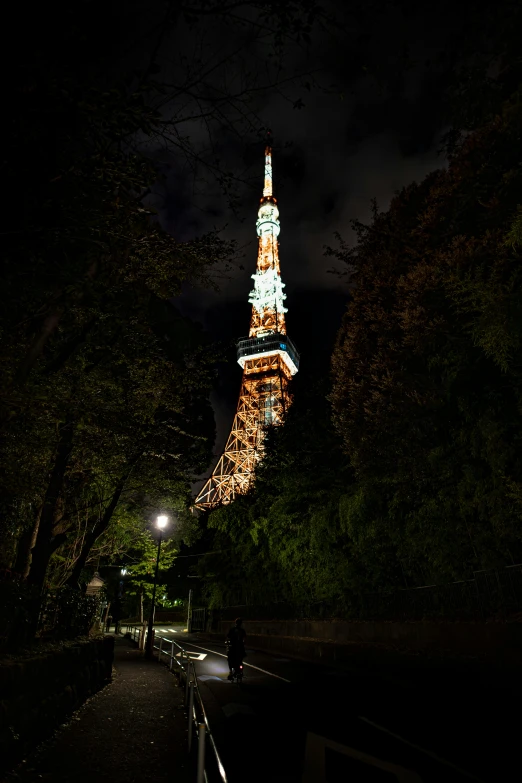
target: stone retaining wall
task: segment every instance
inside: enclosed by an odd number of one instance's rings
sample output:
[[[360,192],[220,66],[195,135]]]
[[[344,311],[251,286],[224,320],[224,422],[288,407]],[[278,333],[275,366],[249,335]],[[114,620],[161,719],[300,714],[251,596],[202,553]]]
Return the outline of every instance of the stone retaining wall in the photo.
[[[107,637],[103,639],[86,641],[38,656],[0,662],[0,772],[9,768],[19,760],[35,745],[46,738],[92,695],[102,687],[111,677],[114,648],[114,637]]]
[[[359,654],[376,657],[387,652],[401,653],[405,652],[456,657],[474,657],[486,660],[491,660],[500,665],[520,665],[522,661],[522,623],[512,622],[471,623],[415,622],[408,623],[386,622],[306,621],[261,621],[249,620],[244,623],[249,647],[330,663],[350,660]],[[233,621],[219,621],[216,628],[209,629],[213,638],[224,639]]]

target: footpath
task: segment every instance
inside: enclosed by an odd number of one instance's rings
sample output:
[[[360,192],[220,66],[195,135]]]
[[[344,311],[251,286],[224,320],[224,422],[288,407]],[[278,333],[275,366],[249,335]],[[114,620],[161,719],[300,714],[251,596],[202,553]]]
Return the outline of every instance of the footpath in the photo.
[[[176,680],[165,667],[154,661],[147,661],[129,640],[116,636],[112,682],[87,701],[55,735],[15,770],[5,776],[1,783],[90,783],[94,780],[116,783],[189,783],[191,765],[186,749],[187,724],[183,702],[184,689],[176,687]]]

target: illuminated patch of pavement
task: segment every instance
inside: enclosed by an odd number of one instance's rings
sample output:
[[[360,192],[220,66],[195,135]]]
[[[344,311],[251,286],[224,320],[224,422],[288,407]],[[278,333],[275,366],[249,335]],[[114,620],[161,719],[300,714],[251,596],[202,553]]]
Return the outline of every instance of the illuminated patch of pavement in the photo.
[[[197,680],[205,681],[214,680],[219,682],[224,681],[225,678],[221,678],[217,676],[213,675],[199,675]]]
[[[226,717],[228,718],[234,715],[239,714],[255,715],[255,711],[247,704],[239,703],[230,703],[223,706],[222,710]]]

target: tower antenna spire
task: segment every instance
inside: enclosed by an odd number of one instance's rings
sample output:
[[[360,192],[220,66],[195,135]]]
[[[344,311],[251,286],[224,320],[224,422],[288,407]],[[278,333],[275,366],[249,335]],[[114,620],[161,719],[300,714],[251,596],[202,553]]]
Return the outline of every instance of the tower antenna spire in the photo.
[[[265,169],[264,180],[263,197],[268,198],[273,196],[273,185],[272,162],[272,134],[269,128],[266,133],[265,150]]]
[[[281,279],[278,249],[278,238],[280,231],[279,212],[276,200],[273,195],[272,164],[272,136],[269,129],[266,134],[263,195],[260,201],[256,226],[258,237],[258,253],[256,271],[253,275],[254,287],[249,297],[252,308],[249,336],[237,342],[237,359],[243,370],[243,375],[237,409],[225,449],[212,474],[199,493],[195,501],[197,508],[208,509],[232,502],[238,494],[244,494],[251,487],[256,466],[263,452],[263,441],[268,427],[280,425],[291,401],[289,386],[291,377],[298,371],[299,355],[286,333],[284,284]]]

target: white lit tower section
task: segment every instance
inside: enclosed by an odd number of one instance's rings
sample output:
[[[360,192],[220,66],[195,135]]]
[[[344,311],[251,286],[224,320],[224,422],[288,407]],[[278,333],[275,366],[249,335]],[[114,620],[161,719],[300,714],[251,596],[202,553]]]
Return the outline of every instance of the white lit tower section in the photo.
[[[254,286],[249,297],[252,308],[249,336],[237,343],[237,357],[243,373],[237,409],[225,449],[212,474],[196,498],[195,505],[204,510],[234,501],[235,495],[247,492],[253,480],[255,468],[262,453],[262,443],[268,427],[280,425],[291,400],[289,393],[289,381],[298,371],[299,355],[286,333],[284,284],[281,279],[278,246],[278,238],[280,231],[279,212],[272,185],[272,148],[269,140],[265,150],[265,166],[264,187],[257,218],[258,252],[256,272],[252,275]]]

